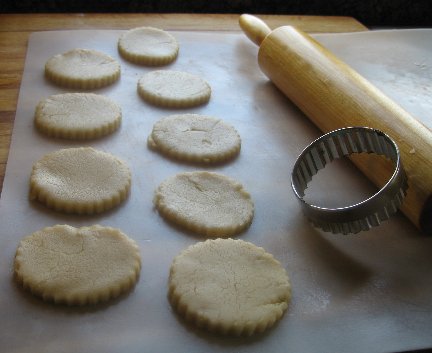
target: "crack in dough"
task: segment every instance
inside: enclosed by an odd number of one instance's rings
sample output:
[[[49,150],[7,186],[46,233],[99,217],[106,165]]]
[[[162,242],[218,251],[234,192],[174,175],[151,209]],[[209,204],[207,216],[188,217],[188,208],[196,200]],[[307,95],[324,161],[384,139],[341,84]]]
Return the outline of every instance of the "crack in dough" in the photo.
[[[234,158],[239,154],[241,146],[241,140],[239,135],[235,128],[220,119],[208,116],[196,114],[179,114],[165,117],[154,124],[152,132],[148,139],[148,146],[164,155],[178,160],[208,164],[224,162]]]
[[[285,270],[279,262],[262,248],[258,247],[251,243],[240,240],[226,239],[217,239],[197,243],[182,251],[173,261],[170,269],[169,286],[169,299],[175,310],[189,321],[196,325],[217,333],[248,336],[265,331],[281,318],[286,309],[291,298],[291,292],[289,280]]]
[[[162,182],[156,191],[154,200],[155,206],[164,218],[201,235],[212,237],[228,237],[239,233],[249,227],[253,219],[254,205],[249,193],[244,190],[242,185],[232,179],[220,174],[203,171],[181,173],[169,178]]]

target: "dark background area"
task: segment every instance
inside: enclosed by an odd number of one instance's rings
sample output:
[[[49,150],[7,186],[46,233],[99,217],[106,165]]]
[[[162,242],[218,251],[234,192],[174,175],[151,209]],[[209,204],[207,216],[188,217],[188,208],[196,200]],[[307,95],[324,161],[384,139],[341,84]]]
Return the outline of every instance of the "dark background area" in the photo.
[[[308,15],[352,16],[367,26],[416,27],[432,27],[432,0],[219,0],[92,0],[0,0],[0,13],[123,13],[240,13],[263,14]]]

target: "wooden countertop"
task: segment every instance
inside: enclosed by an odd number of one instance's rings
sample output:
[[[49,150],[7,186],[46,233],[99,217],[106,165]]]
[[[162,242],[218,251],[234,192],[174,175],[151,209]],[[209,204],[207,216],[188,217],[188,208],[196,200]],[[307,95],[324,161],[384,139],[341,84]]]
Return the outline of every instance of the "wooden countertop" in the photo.
[[[240,31],[238,24],[239,15],[204,14],[0,14],[0,193],[2,188],[16,108],[21,80],[23,71],[29,33],[37,31],[83,29],[127,29],[140,26],[151,26],[169,30],[195,30]],[[272,29],[284,25],[293,25],[307,32],[313,33],[322,32],[350,32],[367,30],[367,28],[353,18],[343,17],[299,16],[277,15],[259,15]]]

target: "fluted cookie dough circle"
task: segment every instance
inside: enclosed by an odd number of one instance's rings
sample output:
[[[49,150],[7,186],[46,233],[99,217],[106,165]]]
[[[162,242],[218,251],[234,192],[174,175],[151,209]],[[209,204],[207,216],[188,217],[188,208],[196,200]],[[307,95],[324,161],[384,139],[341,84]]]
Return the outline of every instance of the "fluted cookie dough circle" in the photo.
[[[86,139],[97,138],[111,133],[119,127],[122,115],[120,106],[107,97],[91,93],[68,93],[53,95],[40,101],[36,108],[35,117],[35,125],[40,131],[49,136],[71,139]]]
[[[155,206],[159,212],[164,218],[196,233],[210,237],[228,237],[241,232],[251,224],[254,212],[254,205],[249,194],[241,184],[232,179],[220,174],[203,171],[179,173],[162,182],[156,191],[154,200]]]
[[[217,239],[196,243],[179,254],[172,262],[169,279],[169,299],[176,311],[188,321],[198,326],[220,334],[241,335],[248,336],[262,332],[274,325],[282,316],[288,306],[291,296],[290,284],[286,271],[276,259],[262,248],[241,240],[225,239]]]
[[[198,76],[186,72],[165,70],[157,70],[148,73],[139,79],[138,84],[138,92],[143,99],[149,103],[158,106],[170,108],[183,108],[197,106],[208,102],[211,95],[211,89],[208,83]]]
[[[213,163],[225,161],[234,157],[240,152],[241,142],[239,134],[232,126],[217,118],[195,114],[181,114],[169,116],[158,121],[154,126],[151,134],[148,139],[148,145],[152,148],[159,151],[163,154],[176,159],[181,160],[195,162]]]
[[[62,54],[58,54],[52,57],[46,62],[45,69],[45,74],[48,79],[61,86],[80,89],[95,89],[109,85],[118,80],[120,76],[120,64],[112,57],[104,53],[93,50],[85,49],[73,49]]]
[[[171,34],[160,29],[149,27],[140,27],[129,30],[120,37],[118,43],[118,49],[123,58],[131,62],[138,64],[155,66],[168,64],[175,60],[178,54],[179,46],[176,39]]]
[[[66,225],[58,225],[51,227],[45,228],[26,237],[21,241],[17,249],[14,264],[15,278],[27,289],[44,300],[71,305],[95,304],[109,300],[131,289],[138,279],[141,266],[139,248],[135,242],[117,229],[96,225],[88,227],[76,228]]]
[[[131,173],[127,165],[118,158],[108,153],[100,151],[90,147],[79,147],[59,150],[48,154],[34,164],[30,180],[30,199],[44,203],[49,208],[68,213],[88,214],[99,213],[110,209],[121,203],[127,197],[131,183]]]

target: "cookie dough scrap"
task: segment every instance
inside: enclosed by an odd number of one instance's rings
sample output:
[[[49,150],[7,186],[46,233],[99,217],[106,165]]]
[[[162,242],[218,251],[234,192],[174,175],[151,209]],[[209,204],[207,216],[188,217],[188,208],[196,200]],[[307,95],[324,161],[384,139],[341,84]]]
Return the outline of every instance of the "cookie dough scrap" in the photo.
[[[154,199],[155,207],[164,218],[185,228],[195,233],[210,237],[228,237],[239,233],[247,228],[252,222],[254,211],[254,204],[249,194],[240,183],[224,175],[205,171],[196,171],[177,174],[163,181],[156,191]]]
[[[177,57],[179,50],[179,46],[177,41],[174,36],[163,30],[151,27],[141,27],[132,29],[121,35],[118,41],[118,49],[121,56],[132,63],[151,66],[166,65],[174,61]]]
[[[35,116],[35,124],[39,131],[49,136],[68,139],[77,139],[79,140],[96,138],[107,135],[117,130],[120,125],[122,117],[121,109],[119,105],[107,97],[91,93],[67,93],[54,95],[40,101],[36,107]]]
[[[195,114],[180,114],[166,117],[158,121],[154,126],[151,134],[148,139],[148,143],[149,147],[160,152],[169,157],[187,162],[214,163],[222,162],[233,158],[240,152],[241,144],[241,140],[237,131],[229,124],[217,118]]]
[[[285,270],[279,262],[262,248],[241,240],[225,239],[216,239],[197,243],[182,251],[172,262],[169,279],[169,300],[176,311],[188,321],[201,328],[218,333],[239,336],[249,336],[265,331],[276,323],[283,315],[287,308],[291,298],[291,289],[289,279]]]
[[[83,305],[100,303],[114,298],[128,291],[134,286],[138,279],[141,267],[141,261],[139,249],[136,243],[118,229],[96,225],[88,227],[77,228],[67,225],[57,225],[42,229],[22,239],[17,249],[14,264],[15,278],[23,287],[44,300],[66,305]]]
[[[95,50],[87,49],[73,49],[64,53],[55,55],[48,60],[45,65],[45,74],[48,79],[54,83],[64,87],[82,89],[94,89],[110,85],[119,79],[120,75],[120,64],[112,57],[104,53]]]
[[[36,200],[55,210],[68,213],[87,214],[99,213],[111,209],[125,200],[129,192],[131,184],[131,173],[129,167],[120,159],[108,153],[100,151],[90,147],[81,147],[58,150],[48,154],[34,164],[30,179],[30,200]]]
[[[138,93],[144,100],[153,105],[169,108],[183,108],[192,107],[204,104],[209,101],[211,94],[211,89],[208,83],[200,77],[186,72],[165,70],[156,70],[148,73],[139,79],[138,84]]]

